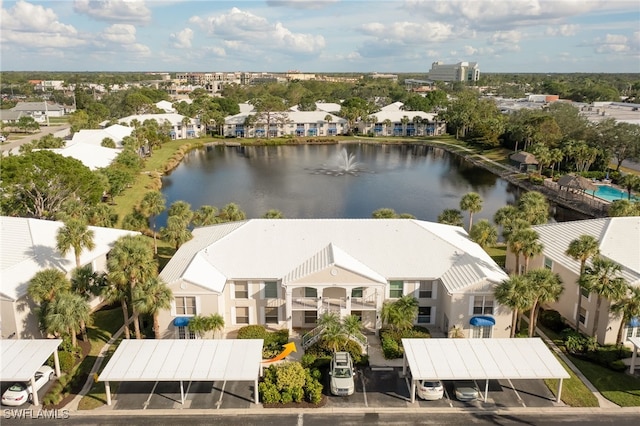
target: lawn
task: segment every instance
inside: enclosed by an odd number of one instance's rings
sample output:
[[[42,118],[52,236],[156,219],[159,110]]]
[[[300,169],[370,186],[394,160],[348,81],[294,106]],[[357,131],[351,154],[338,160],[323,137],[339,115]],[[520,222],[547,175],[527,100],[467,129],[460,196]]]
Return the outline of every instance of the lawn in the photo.
[[[490,256],[499,266],[504,267],[506,262],[507,246],[504,244],[499,244],[485,249]]]
[[[587,387],[575,374],[567,365],[567,364],[554,353],[554,355],[570,375],[570,379],[564,379],[561,394],[561,400],[567,405],[574,407],[598,407],[599,405],[597,398],[594,395]],[[558,383],[558,379],[545,379],[544,381],[553,394],[557,396]]]

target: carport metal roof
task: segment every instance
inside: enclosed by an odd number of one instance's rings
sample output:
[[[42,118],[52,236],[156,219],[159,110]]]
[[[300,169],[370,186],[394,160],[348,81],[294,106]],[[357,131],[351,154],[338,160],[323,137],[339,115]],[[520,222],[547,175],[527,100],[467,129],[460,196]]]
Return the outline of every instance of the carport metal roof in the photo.
[[[0,380],[5,381],[16,381],[29,382],[34,375],[37,369],[43,365],[52,354],[57,353],[58,346],[62,343],[62,339],[36,339],[22,340],[4,339],[0,341],[1,350],[0,361]],[[59,370],[55,374],[60,375]]]
[[[123,340],[100,375],[98,380],[106,382],[108,403],[110,403],[109,381],[180,381],[183,401],[182,381],[254,381],[257,395],[257,383],[261,370],[263,339],[233,339],[219,340],[207,339],[185,340],[164,339],[162,340]]]
[[[62,343],[62,339],[2,339],[0,342],[1,351],[0,356],[0,381],[26,382],[35,387],[35,381],[34,377],[36,372],[48,359],[53,353],[55,373],[58,378],[61,374],[57,348]],[[33,404],[38,407],[39,404],[38,395],[35,391],[33,394]]]
[[[433,379],[446,380],[483,379],[560,379],[560,387],[563,379],[571,377],[540,338],[515,338],[455,339],[448,338],[440,339],[429,339],[402,339],[404,351],[403,373],[406,373],[407,362],[411,372],[412,382]]]

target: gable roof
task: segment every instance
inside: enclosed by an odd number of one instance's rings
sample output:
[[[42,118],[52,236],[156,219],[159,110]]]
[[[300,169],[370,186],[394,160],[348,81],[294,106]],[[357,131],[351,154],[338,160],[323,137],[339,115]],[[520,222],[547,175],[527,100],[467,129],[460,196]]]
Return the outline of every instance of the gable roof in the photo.
[[[99,168],[103,168],[109,166],[121,152],[119,149],[109,148],[86,143],[76,143],[61,149],[51,149],[51,151],[67,157],[75,158],[81,162],[91,170],[95,170]]]
[[[226,280],[281,279],[286,283],[334,264],[378,282],[385,282],[391,279],[441,279],[448,292],[453,293],[481,282],[500,282],[508,277],[486,252],[469,239],[465,231],[459,227],[408,219],[254,219],[243,222],[236,222],[194,229],[194,238],[182,246],[159,275],[170,284],[181,279],[191,282],[200,281],[204,286],[221,291]],[[215,279],[210,275],[196,276],[194,270],[206,271],[203,261],[209,264],[209,271],[217,271]]]
[[[580,263],[564,253],[572,241],[583,235],[591,235],[599,241],[600,255],[622,265],[622,275],[630,285],[640,286],[640,215],[631,217],[613,217],[539,225],[532,227],[538,232],[540,242],[544,245],[543,254],[555,262],[562,264],[577,275],[580,270]]]
[[[369,115],[377,117],[377,123],[381,123],[388,119],[393,123],[399,123],[406,116],[411,122],[415,116],[417,116],[423,119],[427,119],[430,121],[434,121],[436,114],[423,112],[424,111],[386,110],[382,110]]]
[[[58,104],[53,104],[45,102],[19,102],[10,110],[15,111],[22,111],[26,112],[45,111],[64,111],[64,108]]]
[[[6,297],[15,300],[25,295],[30,280],[38,271],[49,268],[56,268],[68,274],[76,265],[73,249],[63,257],[56,248],[56,237],[58,230],[63,226],[63,222],[29,218],[0,216],[0,264],[1,270],[0,293]],[[94,239],[95,247],[92,251],[83,250],[81,257],[81,263],[86,264],[108,252],[119,237],[127,235],[138,235],[138,232],[117,229],[89,226],[94,232]]]
[[[160,124],[167,122],[174,125],[182,124],[182,121],[185,117],[190,119],[190,123],[193,123],[193,119],[176,113],[163,113],[159,114],[145,114],[131,115],[117,120],[121,123],[125,123],[129,126],[134,119],[142,123],[147,120],[154,120]]]
[[[536,158],[533,154],[523,151],[519,151],[519,152],[512,154],[509,158],[513,161],[523,164],[530,164],[537,165],[538,163],[537,159]]]

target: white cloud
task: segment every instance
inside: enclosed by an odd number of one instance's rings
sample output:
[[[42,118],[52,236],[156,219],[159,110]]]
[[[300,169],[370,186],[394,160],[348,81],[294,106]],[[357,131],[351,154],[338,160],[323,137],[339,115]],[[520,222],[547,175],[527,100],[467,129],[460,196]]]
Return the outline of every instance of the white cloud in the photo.
[[[396,22],[387,25],[377,22],[362,25],[360,29],[364,34],[374,36],[379,39],[392,40],[408,44],[413,44],[427,42],[438,42],[447,40],[454,37],[452,25],[436,22],[415,23],[413,22]]]
[[[326,7],[337,2],[339,0],[267,0],[266,2],[268,6],[282,7],[286,7],[300,9],[321,9]]]
[[[203,47],[203,51],[217,57],[225,57],[226,55],[226,51],[224,48],[216,46],[208,46],[204,48]]]
[[[520,42],[522,35],[519,31],[512,30],[510,31],[497,31],[492,34],[489,40],[489,44],[516,44]]]
[[[123,22],[143,24],[149,22],[151,18],[151,13],[144,0],[74,0],[74,10],[78,13],[87,15],[95,19],[110,22]]]
[[[465,55],[473,55],[477,53],[478,51],[479,50],[471,46],[466,45],[463,49]]]
[[[172,41],[172,47],[183,49],[184,48],[191,48],[192,44],[193,35],[194,35],[193,31],[189,28],[185,28],[185,29],[176,33],[169,34]]]
[[[285,53],[313,53],[321,51],[325,46],[324,36],[301,33],[296,33],[288,29],[281,22],[271,23],[266,19],[249,12],[234,7],[227,13],[203,18],[195,16],[188,21],[206,31],[209,36],[222,39],[226,44],[233,43],[235,49],[258,52],[266,48],[279,50]]]
[[[606,34],[605,39],[598,38],[594,41],[595,49],[596,53],[618,53],[627,52],[631,50],[631,46],[629,42],[629,38],[623,35],[615,34]]]
[[[109,42],[123,44],[131,44],[135,43],[136,39],[136,29],[133,25],[125,24],[114,24],[104,30],[101,35],[103,39]]]
[[[572,36],[576,34],[579,27],[578,25],[568,24],[561,25],[556,25],[547,27],[545,34],[549,36]]]

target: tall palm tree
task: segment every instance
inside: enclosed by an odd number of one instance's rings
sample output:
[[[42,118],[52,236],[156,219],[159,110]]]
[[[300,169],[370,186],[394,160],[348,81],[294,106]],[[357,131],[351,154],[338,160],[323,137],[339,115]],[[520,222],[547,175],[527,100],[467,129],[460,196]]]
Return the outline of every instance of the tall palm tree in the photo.
[[[271,209],[266,212],[265,213],[262,217],[268,219],[282,219],[284,218],[284,214],[279,210],[275,209]]]
[[[58,293],[69,292],[71,288],[71,284],[63,272],[57,269],[49,268],[37,272],[32,279],[31,279],[27,288],[27,293],[33,301],[39,304],[44,304],[52,302]]]
[[[196,226],[207,226],[212,225],[218,223],[218,210],[215,206],[207,205],[203,205],[195,211],[193,216],[192,223]]]
[[[179,200],[171,204],[168,210],[168,216],[172,216],[180,218],[183,221],[188,225],[192,220],[194,214],[189,203]]]
[[[460,210],[469,212],[469,231],[473,224],[473,214],[481,211],[483,201],[479,194],[471,192],[466,194],[461,198],[460,205]]]
[[[342,327],[348,338],[350,341],[353,337],[357,337],[360,341],[364,339],[364,335],[362,333],[362,325],[361,321],[359,317],[355,315],[346,315],[342,320]]]
[[[449,225],[463,227],[463,218],[462,214],[460,210],[454,209],[446,209],[437,217],[437,222],[440,223]]]
[[[188,241],[193,237],[191,231],[187,228],[187,224],[178,216],[169,216],[167,220],[167,226],[160,229],[161,238],[174,245],[176,250],[183,244]]]
[[[91,318],[90,309],[88,303],[79,295],[68,292],[64,292],[58,294],[48,307],[45,321],[47,325],[46,330],[51,333],[59,335],[68,333],[71,339],[72,346],[77,347],[76,331],[80,328],[81,323],[91,325]]]
[[[515,256],[515,273],[520,275],[520,257],[523,252],[525,247],[532,245],[539,237],[536,231],[529,227],[526,228],[518,229],[511,233],[507,241],[508,248]]]
[[[518,201],[518,210],[520,211],[521,217],[531,224],[534,225],[547,223],[549,215],[549,204],[546,198],[542,193],[535,191],[529,191],[521,196]]]
[[[134,294],[133,290],[136,286],[157,274],[157,264],[155,260],[153,250],[145,236],[135,235],[137,236],[125,236],[120,238],[116,241],[107,261],[107,266],[109,273],[109,280],[112,284],[124,287],[128,284],[129,288],[129,297],[132,298]],[[137,308],[132,305],[132,311],[135,334],[137,339],[141,339]]]
[[[222,222],[226,222],[241,221],[246,219],[246,216],[245,212],[241,210],[239,206],[235,203],[229,203],[220,210],[219,217]]]
[[[330,349],[331,349],[335,352],[340,348],[345,346],[348,340],[340,324],[331,324],[326,327],[323,331],[322,335],[322,339]]]
[[[577,283],[579,288],[578,289],[577,318],[575,328],[577,333],[579,330],[579,323],[580,325],[579,314],[581,309],[582,295],[582,287],[580,284],[585,271],[586,262],[591,258],[599,254],[599,241],[594,237],[590,235],[582,235],[570,242],[565,254],[580,262],[580,270]]]
[[[340,325],[340,318],[338,314],[334,312],[323,312],[325,313],[321,314],[317,321],[317,325],[320,326],[324,326],[325,328],[331,326],[336,325]]]
[[[118,215],[117,214],[112,207],[105,203],[101,202],[96,205],[88,209],[87,216],[88,221],[89,225],[95,226],[106,227],[113,227],[117,220]]]
[[[56,237],[56,248],[63,256],[67,254],[71,248],[73,249],[77,267],[81,267],[81,254],[84,248],[91,250],[95,248],[94,237],[94,231],[88,228],[88,226],[84,221],[77,219],[68,219],[58,231]]]
[[[597,295],[596,308],[591,335],[596,338],[598,329],[601,306],[603,299],[612,300],[618,300],[625,296],[627,285],[626,280],[619,275],[621,271],[621,266],[612,260],[599,256],[595,256],[592,261],[592,265],[585,268],[585,272],[581,278],[582,286]]]
[[[541,253],[543,249],[543,245],[539,241],[539,236],[535,230],[534,230],[536,237],[535,239],[528,239],[523,241],[521,253],[524,259],[524,272],[526,273],[529,268],[529,262],[532,257],[537,255]]]
[[[120,302],[124,321],[124,332],[126,340],[130,338],[129,321],[130,318],[129,313],[129,307],[130,297],[128,285],[124,284],[115,284],[110,282],[107,274],[105,278],[106,285],[102,287],[101,297],[109,304]]]
[[[538,313],[541,305],[545,303],[554,302],[558,300],[564,289],[562,282],[559,275],[546,268],[529,271],[526,275],[527,279],[530,283],[532,294],[532,303],[530,311],[529,326],[529,337],[533,337],[537,322]]]
[[[156,216],[165,210],[166,202],[164,197],[160,191],[150,191],[145,194],[139,206],[140,213],[147,219],[147,222],[151,224],[153,233],[154,248],[154,252],[157,256]]]
[[[173,296],[172,291],[162,279],[155,277],[151,277],[141,283],[133,289],[134,293],[132,303],[133,307],[139,312],[151,315],[153,319],[153,329],[156,340],[161,338],[158,314],[162,311],[170,309]]]
[[[385,127],[387,137],[390,133],[390,127],[392,126],[392,122],[390,119],[385,119],[383,122],[384,125]]]
[[[414,297],[410,295],[406,295],[394,301],[386,301],[383,305],[381,313],[382,321],[394,330],[399,331],[410,329],[413,325],[418,315],[418,300]]]
[[[469,235],[472,240],[478,244],[484,249],[495,244],[496,244],[498,236],[497,228],[491,224],[488,220],[484,219],[478,222],[471,227]]]
[[[631,320],[631,319],[640,317],[640,287],[635,287],[627,286],[627,291],[624,297],[623,297],[613,304],[610,308],[613,313],[623,316],[622,317],[616,341],[617,346],[622,344],[624,329]]]
[[[512,322],[511,326],[510,337],[515,337],[518,325],[518,317],[519,313],[531,307],[533,303],[532,290],[528,276],[524,275],[511,275],[509,279],[502,281],[494,290],[494,295],[499,303],[512,309]]]
[[[511,205],[507,205],[498,209],[495,213],[493,217],[493,222],[498,226],[502,227],[503,231],[502,234],[506,241],[507,237],[504,231],[515,219],[519,218],[520,214],[519,210],[515,206]]]

